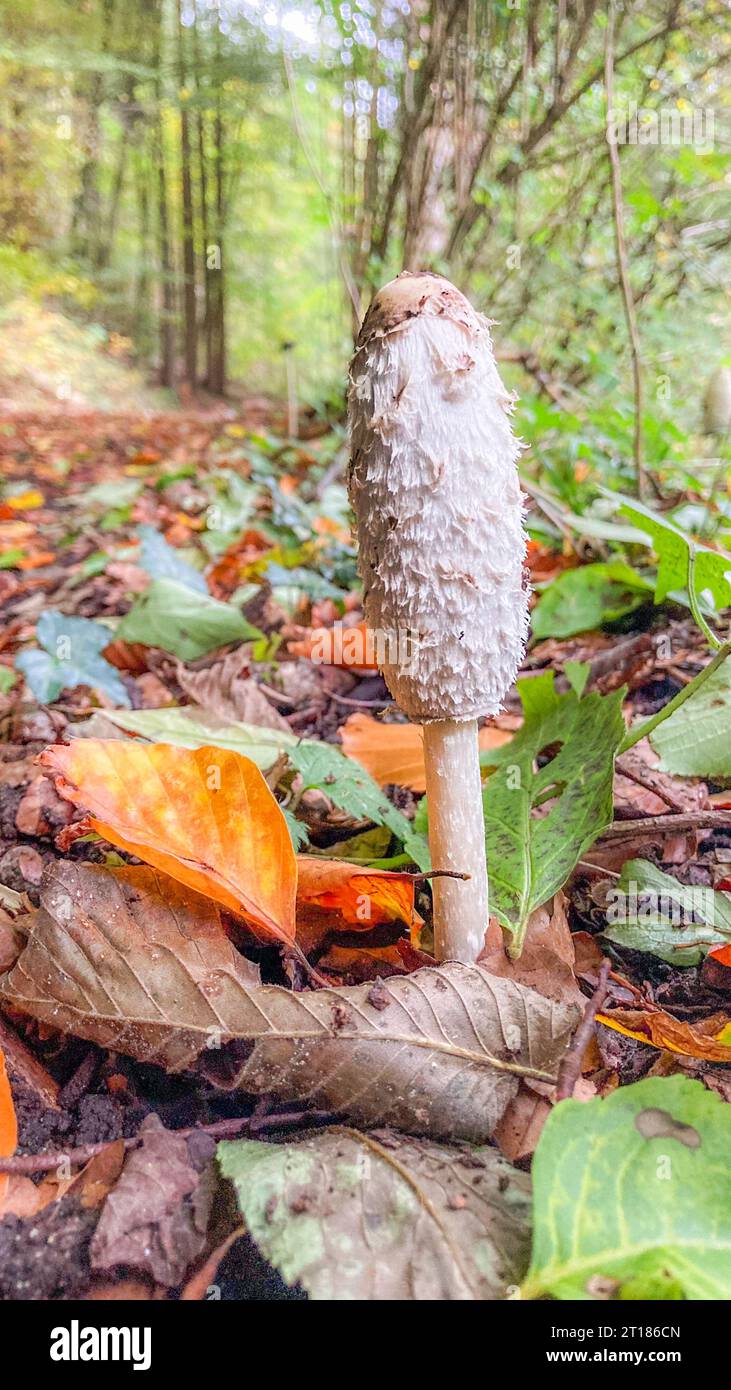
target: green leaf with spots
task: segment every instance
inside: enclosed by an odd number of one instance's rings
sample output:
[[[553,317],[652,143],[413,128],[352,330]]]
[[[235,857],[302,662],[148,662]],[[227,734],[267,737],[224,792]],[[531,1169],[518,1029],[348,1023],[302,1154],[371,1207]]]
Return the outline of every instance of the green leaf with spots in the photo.
[[[232,642],[261,638],[263,634],[245,619],[238,609],[171,579],[163,578],[154,581],[148,590],[139,597],[133,607],[116,628],[116,636],[127,641],[158,647],[187,662]]]
[[[653,591],[653,584],[622,561],[586,565],[565,572],[553,580],[539,599],[531,616],[533,635],[539,639],[554,637],[564,638],[599,627],[603,624],[612,622],[632,611],[648,599]]]
[[[683,885],[649,861],[634,858],[624,864],[618,881],[609,892],[607,903],[607,926],[603,933],[605,938],[620,946],[649,953],[676,966],[695,966],[703,960],[711,948],[726,944],[731,940],[731,899],[723,893],[706,887]]]
[[[562,695],[556,694],[552,672],[540,677],[519,682],[526,720],[510,743],[482,754],[482,765],[494,768],[483,793],[491,909],[512,936],[511,955],[520,955],[529,915],[564,885],[584,851],[612,821],[614,756],[625,731],[621,710],[624,688],[604,697],[595,692],[580,699],[574,690]],[[550,809],[533,814],[549,800]]]
[[[554,1108],[545,1125],[533,1160],[534,1240],[531,1266],[522,1291],[523,1297],[574,1300],[607,1297],[608,1290],[621,1300],[730,1300],[731,1291],[731,1106],[700,1083],[682,1076],[646,1079],[588,1103],[566,1100]]]
[[[300,1285],[312,1299],[334,1301],[489,1301],[504,1298],[508,1287],[519,1283],[528,1260],[530,1203],[528,1178],[513,1168],[492,1148],[453,1147],[381,1130],[367,1136],[347,1129],[331,1129],[282,1145],[244,1140],[219,1144],[218,1157],[222,1173],[233,1182],[248,1232],[288,1285]]]

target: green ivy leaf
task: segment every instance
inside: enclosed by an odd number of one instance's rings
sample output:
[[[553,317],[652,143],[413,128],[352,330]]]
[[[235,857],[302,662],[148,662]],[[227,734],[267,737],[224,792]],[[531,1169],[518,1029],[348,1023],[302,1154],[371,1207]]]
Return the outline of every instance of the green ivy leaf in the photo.
[[[149,525],[141,525],[136,529],[141,541],[139,564],[153,579],[171,579],[199,593],[208,594],[208,587],[202,574],[182,558],[177,549],[169,544],[161,533]]]
[[[238,609],[202,593],[198,593],[173,579],[155,579],[147,591],[141,595],[116,629],[116,636],[125,640],[158,647],[186,661],[193,660],[231,642],[262,638],[263,634],[245,619]]]
[[[524,1297],[584,1300],[607,1295],[607,1281],[616,1286],[614,1296],[624,1300],[692,1299],[731,1300],[731,1107],[697,1081],[675,1076],[646,1079],[588,1103],[566,1100],[554,1108],[545,1125],[533,1160],[534,1236],[532,1263],[522,1291]]]
[[[23,673],[35,697],[41,704],[56,700],[63,689],[84,685],[101,690],[119,705],[129,706],[130,698],[118,672],[100,653],[112,640],[113,635],[107,627],[87,619],[67,616],[54,610],[44,610],[36,625],[36,637],[42,650],[30,649],[23,652],[16,658],[15,667]]]
[[[604,697],[595,692],[579,699],[574,689],[563,695],[556,694],[552,671],[540,677],[519,682],[526,720],[510,743],[482,754],[482,765],[495,768],[483,792],[491,910],[512,935],[511,954],[519,956],[529,915],[563,886],[584,851],[612,821],[614,756],[625,731],[621,710],[624,688]],[[532,815],[535,808],[551,798],[553,804],[546,814]],[[554,755],[536,771],[536,759],[546,750]]]

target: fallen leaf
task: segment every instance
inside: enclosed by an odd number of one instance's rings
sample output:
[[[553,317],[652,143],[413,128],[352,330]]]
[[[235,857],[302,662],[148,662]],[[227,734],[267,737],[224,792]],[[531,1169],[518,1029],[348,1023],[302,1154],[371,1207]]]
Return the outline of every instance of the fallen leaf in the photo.
[[[119,1139],[108,1144],[98,1153],[94,1155],[70,1183],[66,1190],[74,1195],[83,1209],[92,1209],[101,1206],[121,1175],[125,1160],[125,1145],[123,1140]]]
[[[141,1128],[142,1144],[128,1154],[121,1177],[105,1202],[90,1248],[91,1265],[96,1270],[107,1271],[121,1265],[143,1270],[161,1284],[170,1287],[177,1285],[204,1248],[214,1189],[213,1157],[215,1150],[214,1141],[204,1134],[185,1137],[165,1129],[157,1115],[149,1115]]]
[[[9,1079],[7,1073],[4,1054],[0,1048],[0,1157],[9,1157],[13,1155],[17,1146],[18,1136],[17,1121]],[[0,1203],[5,1198],[7,1186],[7,1176],[0,1173]]]
[[[246,1140],[219,1144],[218,1157],[223,1174],[233,1181],[248,1232],[288,1285],[300,1285],[314,1300],[403,1301],[487,1301],[505,1298],[507,1286],[519,1283],[528,1261],[530,1241],[529,1179],[510,1167],[492,1148],[463,1149],[380,1131],[365,1136],[349,1129],[331,1129],[281,1146]]]
[[[375,641],[373,633],[369,631],[365,622],[349,626],[339,623],[332,627],[320,627],[309,629],[302,640],[288,642],[288,649],[291,655],[306,658],[320,664],[343,666],[355,672],[366,672],[378,670],[378,662],[375,657],[374,646]]]
[[[509,958],[505,949],[503,933],[496,919],[490,920],[483,950],[478,962],[491,973],[522,983],[548,998],[565,1003],[572,1003],[583,1009],[585,1000],[574,974],[575,955],[573,942],[566,914],[566,897],[559,891],[551,901],[531,913],[528,923],[525,942],[521,955],[516,961]]]
[[[112,869],[60,860],[48,865],[41,890],[41,907],[26,918],[31,929],[23,956],[4,979],[9,999],[26,1012],[60,1030],[74,1033],[175,1071],[191,1065],[203,1047],[217,1047],[222,1036],[230,1036],[238,1014],[241,991],[258,984],[259,969],[238,952],[224,931],[216,905],[152,868],[142,867]]]
[[[21,492],[5,497],[4,502],[8,507],[15,511],[36,509],[44,505],[44,494],[39,489],[31,488]]]
[[[295,934],[296,863],[289,832],[278,804],[254,762],[237,753],[219,748],[179,749],[166,744],[143,744],[133,741],[78,739],[71,745],[54,745],[40,755],[40,762],[56,774],[58,793],[90,813],[90,826],[107,839],[233,911],[243,914],[260,937],[292,941]]]
[[[210,651],[233,642],[259,638],[263,635],[247,621],[239,610],[229,604],[219,602],[206,594],[198,593],[171,579],[157,579],[139,597],[130,611],[123,617],[116,630],[117,637],[133,644],[140,643],[150,646],[157,646],[183,660],[194,660]]]
[[[700,1028],[676,1019],[664,1011],[649,1011],[617,1009],[607,1013],[597,1013],[597,1021],[613,1030],[647,1044],[674,1053],[707,1061],[731,1065],[731,1038],[725,1043],[702,1032]]]
[[[289,725],[261,691],[253,678],[241,678],[242,668],[247,669],[246,654],[239,648],[205,670],[192,672],[179,662],[176,671],[177,680],[184,692],[206,712],[226,722],[240,721],[253,725],[283,730],[290,734]]]
[[[347,719],[339,730],[344,752],[363,767],[380,785],[397,784],[423,793],[426,786],[422,728],[412,723],[386,724],[362,712],[356,712]],[[479,731],[480,750],[486,750],[510,741],[512,734],[501,729],[486,727]]]
[[[208,971],[192,947],[184,956],[174,924],[180,913],[142,903],[134,953],[129,952],[129,911],[120,890],[117,910],[111,910],[105,886],[92,911],[77,911],[74,902],[92,874],[120,879],[131,870],[113,871],[68,864],[54,866],[26,948],[13,969],[0,980],[0,996],[38,1019],[104,1046],[177,1071],[194,1065],[218,1085],[346,1113],[363,1125],[389,1124],[407,1130],[481,1142],[489,1136],[524,1076],[552,1082],[579,1015],[578,1008],[553,1003],[523,986],[487,974],[482,968],[452,963],[382,980],[375,998],[372,984],[299,993],[275,986],[247,988],[232,944],[224,940],[228,968],[221,968],[221,938],[215,929]],[[158,931],[163,947],[172,934],[174,951],[156,948]]]
[[[374,869],[369,870],[340,860],[326,859],[308,855],[298,855],[297,860],[298,875],[297,894],[297,910],[308,904],[336,913],[341,923],[357,930],[367,931],[374,926],[397,921],[411,926],[414,916],[414,875]]]
[[[504,1157],[511,1163],[531,1156],[535,1150],[547,1119],[552,1109],[551,1103],[546,1097],[536,1094],[530,1087],[523,1087],[506,1109],[494,1133],[493,1138]]]

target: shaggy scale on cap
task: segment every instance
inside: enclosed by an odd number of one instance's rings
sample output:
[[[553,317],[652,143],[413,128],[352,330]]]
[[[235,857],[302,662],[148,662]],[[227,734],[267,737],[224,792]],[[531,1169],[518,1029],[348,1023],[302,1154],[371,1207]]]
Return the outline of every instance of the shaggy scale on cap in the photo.
[[[520,449],[509,424],[512,400],[501,382],[493,356],[489,323],[450,282],[437,275],[405,272],[379,292],[365,317],[351,364],[349,400],[351,447],[349,495],[356,516],[367,625],[377,634],[409,633],[418,646],[413,660],[404,664],[401,652],[387,651],[381,669],[397,704],[415,721],[462,720],[497,713],[520,665],[526,637],[528,596],[523,577],[525,539],[516,462]]]

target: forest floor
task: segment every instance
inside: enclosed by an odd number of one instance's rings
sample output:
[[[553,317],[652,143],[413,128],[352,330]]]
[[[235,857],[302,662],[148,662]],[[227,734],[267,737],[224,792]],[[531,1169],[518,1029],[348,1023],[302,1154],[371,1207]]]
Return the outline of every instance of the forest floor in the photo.
[[[432,969],[429,892],[423,880],[409,887],[423,924],[409,931],[410,910],[380,905],[369,935],[351,912],[354,877],[413,862],[394,851],[394,841],[418,831],[423,769],[416,730],[405,724],[372,664],[311,660],[313,631],[362,622],[342,484],[342,433],[292,443],[277,436],[268,404],[254,401],[243,418],[212,413],[26,409],[6,416],[0,434],[0,615],[0,971],[16,983],[5,992],[0,1034],[17,1119],[17,1140],[0,1153],[0,1297],[11,1299],[86,1297],[202,1298],[213,1283],[226,1299],[302,1298],[282,1282],[222,1200],[212,1205],[198,1182],[217,1138],[290,1134],[350,1111],[325,1098],[310,1115],[306,1099],[225,1089],[196,1066],[166,1067],[152,1048],[126,1046],[120,1028],[101,1028],[102,1006],[90,982],[90,1015],[74,1030],[70,992],[25,1009],[16,967],[26,939],[25,914],[53,916],[53,871],[94,865],[107,874],[142,860],[117,840],[77,832],[80,801],[60,794],[51,771],[36,760],[49,745],[111,739],[127,749],[130,733],[176,742],[170,712],[185,707],[206,734],[245,725],[282,744],[294,762],[266,776],[290,814],[308,859],[326,879],[298,899],[298,942],[332,989],[370,988],[374,1012],[387,1007],[376,991],[418,969]],[[487,938],[484,969],[539,993],[575,1027],[608,959],[612,965],[589,1046],[577,1060],[577,1097],[604,1096],[645,1076],[689,1075],[729,1100],[731,1086],[720,1039],[731,1009],[726,961],[705,960],[703,920],[684,941],[695,962],[687,966],[606,938],[608,897],[628,861],[641,861],[686,887],[724,890],[731,860],[731,798],[720,783],[658,771],[659,758],[645,739],[617,761],[611,817],[548,904],[532,910],[523,957],[508,961],[496,922]],[[702,640],[683,608],[644,605],[608,629],[533,643],[521,673],[530,683],[553,671],[557,696],[569,700],[577,663],[585,672],[585,698],[621,701],[625,723],[660,709],[708,660]],[[44,630],[44,613],[110,626],[127,617],[153,591],[200,603],[202,589],[218,606],[204,618],[148,607],[141,624],[103,646],[102,671],[74,648],[78,679],[58,687],[54,662],[70,659],[47,642],[41,668],[16,677],[15,661]],[[513,1096],[494,1133],[503,1155],[525,1172],[556,1095],[538,1082]],[[247,937],[225,911],[219,931],[263,981],[316,992],[300,961],[274,940]],[[148,1192],[132,1203],[119,1173],[138,1154],[142,1123],[148,1176],[179,1162],[179,1184],[159,1210]],[[496,750],[519,734],[524,715],[514,689],[503,713],[483,730],[482,748]],[[579,559],[533,544],[529,556],[534,582],[545,583]],[[182,1158],[149,1133],[153,1115],[170,1131],[196,1131]],[[291,750],[315,744],[339,759],[306,776]],[[348,783],[341,749],[368,782]],[[242,614],[255,635],[235,635]],[[266,749],[251,753],[267,771]]]

